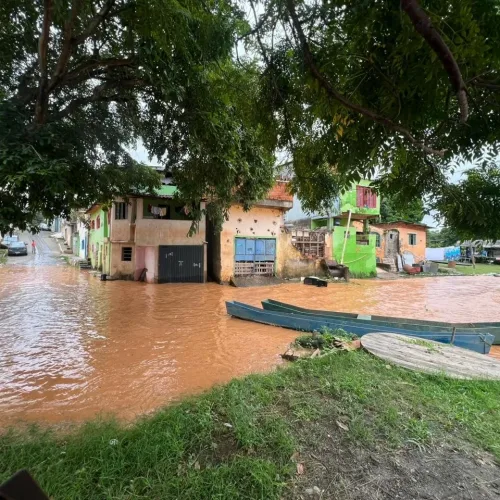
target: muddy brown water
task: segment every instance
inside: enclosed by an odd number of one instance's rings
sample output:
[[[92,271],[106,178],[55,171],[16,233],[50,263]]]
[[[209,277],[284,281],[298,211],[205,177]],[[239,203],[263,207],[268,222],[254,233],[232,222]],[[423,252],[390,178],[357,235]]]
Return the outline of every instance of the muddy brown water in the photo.
[[[84,420],[107,412],[127,421],[150,411],[184,395],[198,393],[212,386],[249,373],[267,371],[281,363],[279,355],[298,334],[292,331],[238,320],[226,315],[225,301],[234,299],[256,305],[267,297],[314,308],[450,321],[500,321],[500,279],[493,277],[464,277],[415,279],[392,281],[354,281],[349,284],[335,284],[326,288],[317,288],[295,283],[271,287],[237,289],[213,284],[152,285],[130,282],[103,282],[72,267],[42,265],[37,267],[7,266],[0,269],[0,411],[2,426],[26,420],[53,423]]]

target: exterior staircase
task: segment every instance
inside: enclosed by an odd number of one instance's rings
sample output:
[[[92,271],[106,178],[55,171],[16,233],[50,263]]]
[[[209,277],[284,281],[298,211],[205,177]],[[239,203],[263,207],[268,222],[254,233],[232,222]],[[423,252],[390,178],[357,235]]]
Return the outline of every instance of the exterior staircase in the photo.
[[[86,260],[79,261],[79,264],[80,270],[90,270],[91,268],[91,262],[89,258],[88,260],[84,261]]]
[[[394,273],[398,272],[398,270],[396,264],[396,259],[394,258],[384,258],[383,260],[382,258],[382,263],[390,266],[390,272],[394,272]]]

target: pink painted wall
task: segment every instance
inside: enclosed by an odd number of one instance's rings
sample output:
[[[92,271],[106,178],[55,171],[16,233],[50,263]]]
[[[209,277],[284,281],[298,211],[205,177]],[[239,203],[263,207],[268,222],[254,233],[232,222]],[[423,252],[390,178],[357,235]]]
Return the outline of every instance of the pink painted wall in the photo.
[[[206,224],[204,216],[199,224],[198,232],[191,237],[188,233],[192,222],[188,220],[164,220],[143,218],[143,198],[130,200],[128,211],[128,218],[124,220],[115,220],[115,206],[113,205],[111,217],[111,227],[110,238],[112,245],[111,264],[110,275],[131,275],[137,280],[142,269],[147,267],[146,281],[151,283],[158,281],[158,257],[160,245],[204,245],[204,258],[205,280],[207,271],[206,242]],[[122,247],[132,247],[132,261],[128,262],[121,260]],[[135,217],[135,225],[131,222]]]
[[[145,247],[145,266],[148,270],[146,276],[146,282],[151,283],[157,282],[158,276],[158,253],[159,255],[158,247]]]

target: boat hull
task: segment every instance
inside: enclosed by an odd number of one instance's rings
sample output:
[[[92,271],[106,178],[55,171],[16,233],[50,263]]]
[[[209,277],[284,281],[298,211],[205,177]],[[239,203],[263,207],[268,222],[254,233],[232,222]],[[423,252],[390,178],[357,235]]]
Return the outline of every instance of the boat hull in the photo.
[[[262,305],[265,310],[290,314],[299,314],[312,316],[345,319],[364,322],[370,321],[376,323],[380,326],[396,327],[406,329],[414,329],[418,331],[438,331],[451,333],[454,327],[457,333],[461,333],[466,332],[471,333],[490,334],[494,336],[493,344],[500,344],[500,322],[460,323],[453,323],[392,317],[373,315],[369,316],[350,313],[316,310],[303,308],[270,299],[262,301]]]
[[[226,307],[228,314],[241,319],[287,328],[299,331],[308,332],[320,331],[325,328],[334,330],[339,329],[361,336],[370,333],[382,332],[393,333],[416,337],[427,340],[432,340],[444,343],[450,343],[452,339],[452,332],[434,332],[398,328],[393,326],[382,327],[375,323],[363,323],[353,320],[297,314],[290,314],[265,310],[237,302],[226,302]],[[493,335],[472,332],[460,332],[455,335],[454,345],[484,354],[489,354]]]

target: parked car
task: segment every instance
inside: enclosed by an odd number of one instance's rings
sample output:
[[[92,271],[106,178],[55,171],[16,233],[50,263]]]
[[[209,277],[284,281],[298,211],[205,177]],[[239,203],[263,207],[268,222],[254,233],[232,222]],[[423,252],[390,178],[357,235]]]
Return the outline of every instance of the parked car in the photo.
[[[40,226],[40,230],[45,231],[51,231],[51,227],[46,223],[40,223],[39,228]]]
[[[19,241],[13,241],[15,242],[11,242],[8,248],[8,255],[26,255],[28,254],[27,250],[27,246],[25,242]]]
[[[5,236],[0,244],[0,247],[6,249],[14,242],[18,242],[20,240],[19,239],[18,235],[14,235],[10,236],[9,235]]]

